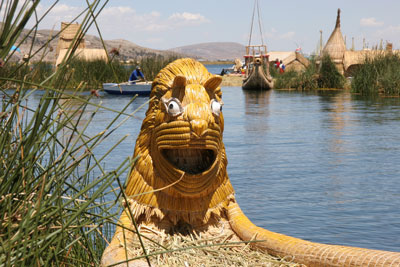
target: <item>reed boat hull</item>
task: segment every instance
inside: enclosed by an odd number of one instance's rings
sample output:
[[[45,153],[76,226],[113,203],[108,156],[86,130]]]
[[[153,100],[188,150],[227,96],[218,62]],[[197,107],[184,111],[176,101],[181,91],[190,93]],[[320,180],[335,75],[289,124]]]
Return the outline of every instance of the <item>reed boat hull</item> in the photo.
[[[267,78],[267,76],[260,65],[256,65],[254,69],[253,69],[248,77],[243,82],[242,86],[243,90],[269,90],[273,88],[273,81],[271,78]]]

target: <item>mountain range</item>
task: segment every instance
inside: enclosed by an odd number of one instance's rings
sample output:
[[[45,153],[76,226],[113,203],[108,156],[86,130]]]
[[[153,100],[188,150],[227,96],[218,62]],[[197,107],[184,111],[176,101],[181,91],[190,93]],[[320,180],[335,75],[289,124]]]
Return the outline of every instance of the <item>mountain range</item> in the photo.
[[[121,61],[134,60],[149,56],[160,55],[166,56],[175,55],[179,57],[192,57],[201,60],[215,61],[232,60],[232,61],[236,58],[242,58],[245,51],[245,46],[234,42],[215,42],[195,44],[173,48],[166,50],[160,50],[143,47],[127,40],[118,39],[116,40],[104,40],[106,48],[109,51],[114,48],[119,51],[119,58]],[[33,41],[32,51],[34,52],[39,50],[51,37],[56,35],[57,31],[47,30],[39,30],[34,38],[31,33],[30,35],[28,30],[24,30],[21,36],[17,41],[16,44],[20,49],[22,53],[15,53],[15,57],[21,57],[25,54],[28,54],[31,49],[31,45]],[[46,49],[41,50],[33,56],[33,61],[39,60],[42,57],[45,61],[54,62],[55,60],[58,37],[49,43]],[[92,35],[85,35],[85,44],[86,48],[104,48],[99,37]],[[25,41],[22,41],[25,35]]]

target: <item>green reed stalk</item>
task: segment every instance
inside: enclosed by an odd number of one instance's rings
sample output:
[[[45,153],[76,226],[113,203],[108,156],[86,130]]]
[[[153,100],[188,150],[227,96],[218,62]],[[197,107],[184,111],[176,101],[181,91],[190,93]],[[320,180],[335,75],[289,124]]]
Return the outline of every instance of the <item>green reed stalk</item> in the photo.
[[[28,70],[25,63],[12,64],[6,61],[6,65],[2,70],[0,87],[3,97],[1,101],[0,126],[0,265],[14,266],[53,265],[87,265],[98,266],[106,241],[111,235],[109,221],[115,221],[120,211],[115,205],[115,201],[105,202],[104,199],[116,198],[117,194],[114,185],[117,177],[125,174],[134,163],[128,158],[112,171],[106,171],[103,166],[105,157],[126,137],[121,137],[111,149],[100,156],[93,154],[94,149],[101,143],[108,140],[109,135],[105,130],[91,136],[85,131],[101,106],[92,112],[87,111],[92,102],[79,94],[84,87],[77,87],[75,91],[68,94],[65,88],[69,87],[67,78],[73,76],[73,69],[64,67],[47,72],[47,66],[41,62],[37,63],[38,71]],[[18,10],[17,1],[2,1],[1,11],[6,10],[6,23],[2,25],[2,41],[12,44],[22,31],[23,25],[15,14],[34,14],[36,4],[32,5],[32,11],[26,13],[27,5]],[[43,91],[37,107],[32,107],[28,101],[33,91],[29,88],[38,88]],[[114,119],[104,129],[112,129],[119,126]],[[3,46],[1,55],[8,55],[9,48]],[[116,113],[116,117],[124,115],[124,111]],[[15,90],[6,91],[10,84]]]
[[[352,92],[359,93],[365,95],[374,95],[382,94],[380,95],[400,96],[400,55],[389,53],[383,53],[371,58],[366,58],[363,64],[356,70],[351,84]]]

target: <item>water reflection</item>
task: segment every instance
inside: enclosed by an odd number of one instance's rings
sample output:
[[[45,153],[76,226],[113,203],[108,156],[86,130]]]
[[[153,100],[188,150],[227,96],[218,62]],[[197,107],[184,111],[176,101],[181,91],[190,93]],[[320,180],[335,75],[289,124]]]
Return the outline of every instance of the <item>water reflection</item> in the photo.
[[[267,135],[268,129],[269,103],[269,99],[272,91],[243,91],[244,97],[244,107],[245,111],[244,114],[244,118],[245,128],[247,132],[257,132],[259,137]]]
[[[328,116],[326,116],[323,122],[327,129],[331,129],[330,136],[328,142],[330,145],[330,151],[337,153],[346,153],[352,151],[351,147],[347,146],[347,143],[345,139],[346,135],[346,130],[351,129],[356,121],[351,119],[349,115],[352,111],[351,94],[346,91],[339,91],[332,95],[326,96],[321,96],[321,111],[326,112]],[[341,160],[337,158],[339,164]]]
[[[268,91],[243,91],[243,93],[245,97],[245,111],[246,115],[255,116],[267,116],[269,115],[269,111],[268,107],[269,103],[269,99],[272,91],[270,90]]]

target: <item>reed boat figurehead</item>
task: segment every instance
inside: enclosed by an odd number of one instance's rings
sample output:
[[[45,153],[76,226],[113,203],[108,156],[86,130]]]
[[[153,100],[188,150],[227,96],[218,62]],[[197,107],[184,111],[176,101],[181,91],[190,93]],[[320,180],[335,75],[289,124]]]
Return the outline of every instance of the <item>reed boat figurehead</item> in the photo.
[[[362,266],[366,264],[384,266],[400,266],[400,253],[314,243],[272,232],[256,226],[245,216],[236,202],[233,189],[227,174],[227,159],[223,140],[224,120],[222,110],[222,93],[220,87],[221,77],[210,74],[202,64],[192,59],[180,59],[171,63],[158,74],[152,84],[151,100],[136,143],[134,157],[140,156],[131,171],[125,192],[129,199],[121,215],[117,229],[110,244],[103,253],[102,262],[103,266],[125,262],[130,257],[129,252],[130,241],[135,238],[135,234],[128,229],[134,229],[131,214],[138,225],[145,225],[172,234],[183,227],[189,228],[193,231],[206,231],[210,227],[226,225],[242,240],[247,241],[255,238],[262,241],[254,244],[268,253],[280,257],[291,256],[295,262],[302,263],[311,266]]]

